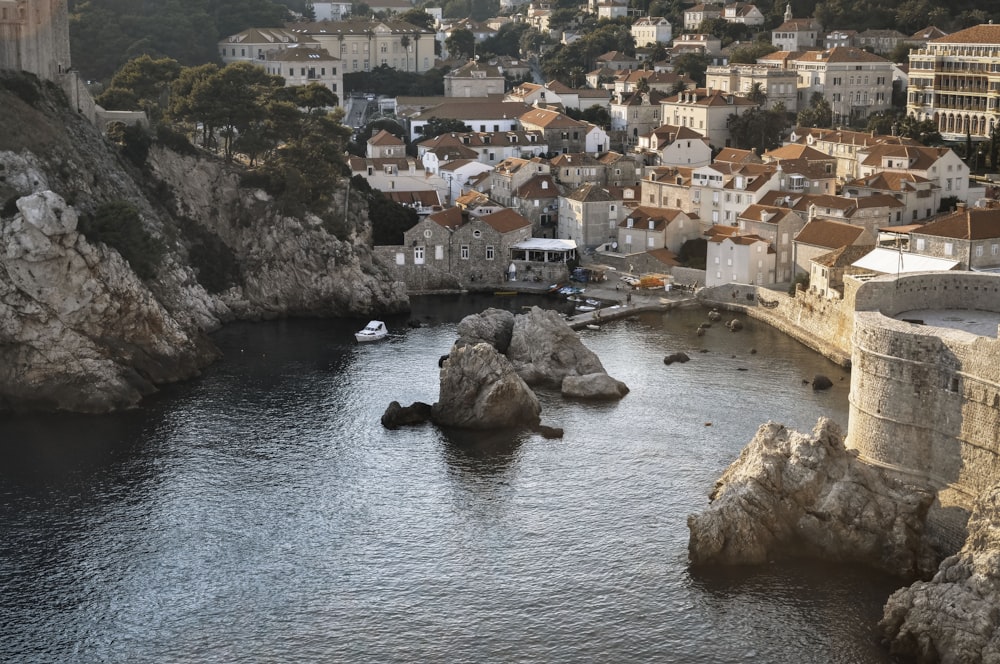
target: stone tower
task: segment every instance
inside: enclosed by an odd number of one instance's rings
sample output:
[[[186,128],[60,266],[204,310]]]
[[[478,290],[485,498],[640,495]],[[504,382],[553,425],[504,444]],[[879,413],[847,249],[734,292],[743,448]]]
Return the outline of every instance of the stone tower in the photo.
[[[790,21],[793,19],[793,15],[791,5],[789,1],[786,5],[784,16],[784,21]]]
[[[44,79],[57,81],[71,68],[67,0],[0,0],[0,69],[31,72]]]

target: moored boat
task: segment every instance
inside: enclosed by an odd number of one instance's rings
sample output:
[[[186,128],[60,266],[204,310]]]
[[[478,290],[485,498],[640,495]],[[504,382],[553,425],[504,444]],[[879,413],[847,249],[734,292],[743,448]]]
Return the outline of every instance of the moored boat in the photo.
[[[355,337],[358,342],[366,342],[379,340],[387,336],[388,332],[386,326],[382,321],[372,320],[360,331],[355,334]]]

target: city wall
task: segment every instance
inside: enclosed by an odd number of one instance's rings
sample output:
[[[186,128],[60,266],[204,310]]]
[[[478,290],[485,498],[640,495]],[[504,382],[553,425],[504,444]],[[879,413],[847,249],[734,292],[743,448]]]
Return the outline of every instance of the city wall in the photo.
[[[965,542],[965,525],[974,497],[1000,479],[1000,340],[958,330],[926,326],[897,320],[891,316],[918,309],[1000,310],[1000,276],[974,272],[905,275],[897,281],[888,276],[865,283],[858,291],[853,343],[849,430],[846,445],[857,450],[864,461],[887,468],[905,480],[927,486],[939,494],[927,521],[935,543],[943,553],[954,552]]]
[[[1000,340],[957,330],[910,323],[892,318],[900,313],[930,309],[1000,311],[1000,276],[982,273],[950,272],[876,278],[871,280],[845,279],[844,299],[831,300],[809,291],[798,291],[795,297],[755,286],[731,285],[702,289],[698,295],[701,304],[744,314],[772,325],[851,370],[850,413],[846,446],[857,450],[862,461],[885,468],[904,481],[934,490],[939,496],[927,518],[932,543],[943,554],[953,553],[964,543],[966,522],[975,496],[1000,479]]]

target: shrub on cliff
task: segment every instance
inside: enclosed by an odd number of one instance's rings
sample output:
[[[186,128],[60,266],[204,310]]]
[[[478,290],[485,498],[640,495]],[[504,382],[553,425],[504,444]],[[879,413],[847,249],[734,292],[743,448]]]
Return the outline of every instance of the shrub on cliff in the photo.
[[[135,273],[144,280],[153,278],[162,259],[164,250],[161,242],[145,229],[138,211],[134,206],[124,200],[114,200],[103,204],[91,215],[84,215],[79,218],[78,229],[91,242],[102,243],[116,250],[130,265]]]

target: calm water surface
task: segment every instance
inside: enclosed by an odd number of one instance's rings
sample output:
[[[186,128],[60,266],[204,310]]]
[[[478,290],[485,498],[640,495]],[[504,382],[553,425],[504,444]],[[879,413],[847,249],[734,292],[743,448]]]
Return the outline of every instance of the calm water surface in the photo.
[[[531,435],[447,435],[431,426],[386,432],[378,420],[390,400],[435,402],[438,390],[437,358],[454,342],[456,320],[491,303],[471,296],[456,302],[415,299],[413,316],[429,325],[407,330],[404,319],[389,319],[394,337],[377,345],[357,346],[351,334],[366,321],[296,321],[231,325],[216,336],[226,357],[195,381],[171,387],[138,411],[106,417],[5,416],[0,423],[0,662],[889,662],[873,631],[884,601],[898,583],[878,574],[850,568],[788,563],[694,575],[687,569],[687,515],[705,508],[714,482],[763,422],[769,419],[809,429],[821,414],[846,424],[848,381],[841,370],[790,339],[751,321],[736,335],[717,325],[700,338],[693,334],[703,310],[646,315],[580,334],[612,373],[633,390],[619,403],[593,405],[542,392],[543,422],[566,429],[562,441]],[[818,394],[802,383],[819,371],[833,377],[834,389]],[[664,366],[662,356],[681,349],[693,357],[689,363]],[[520,296],[502,301],[514,310],[530,301]]]

